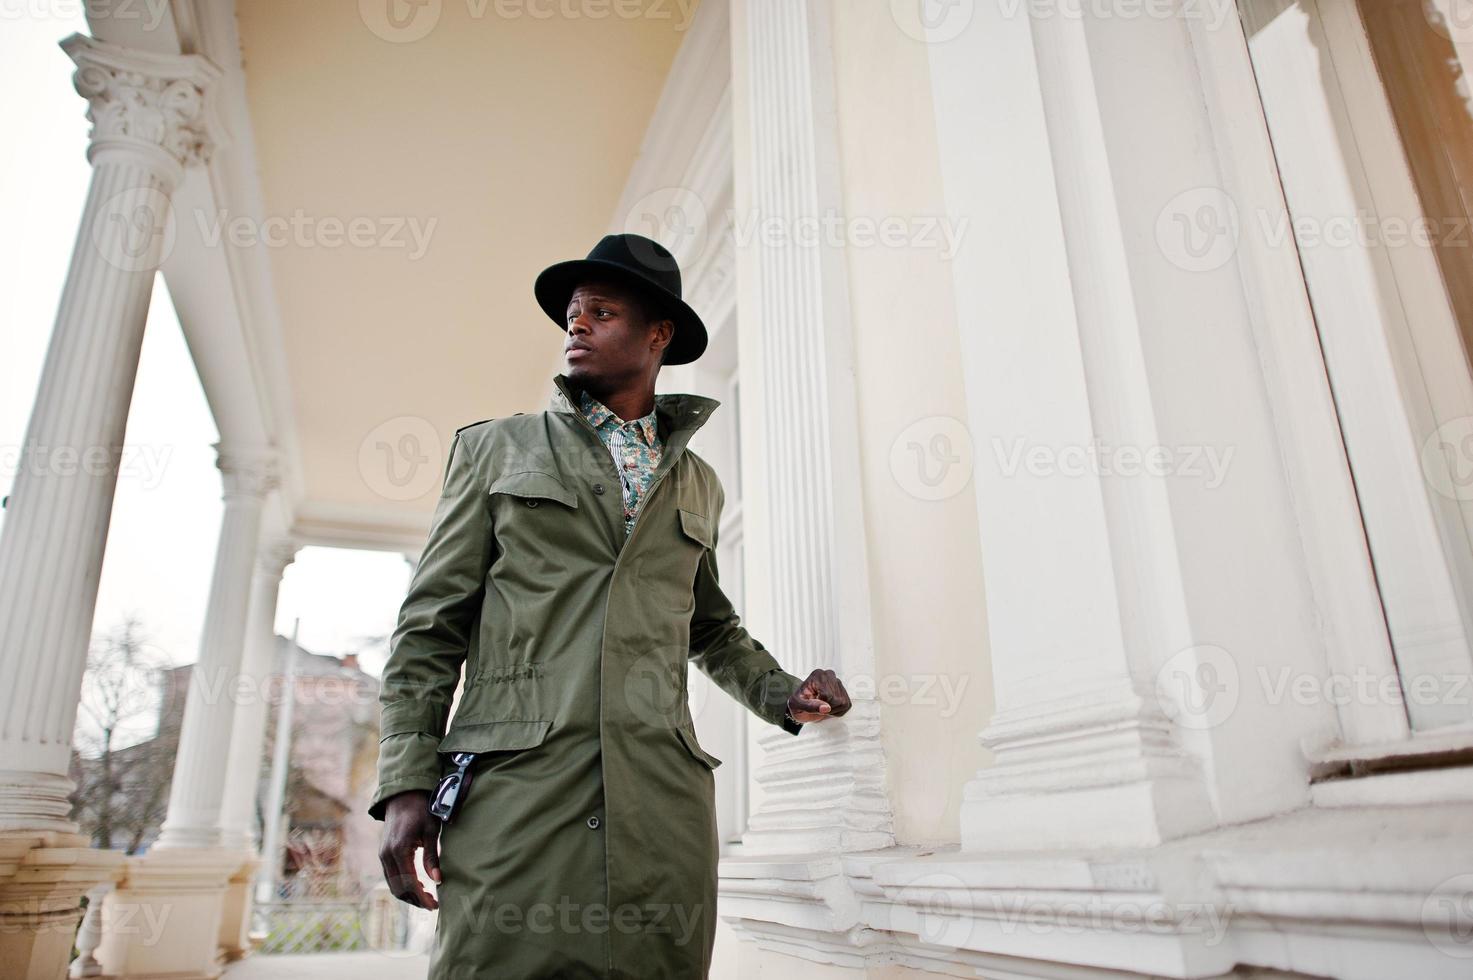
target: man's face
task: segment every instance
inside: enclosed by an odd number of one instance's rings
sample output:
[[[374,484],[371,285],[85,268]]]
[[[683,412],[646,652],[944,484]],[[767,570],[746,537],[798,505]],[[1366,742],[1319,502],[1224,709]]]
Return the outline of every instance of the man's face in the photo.
[[[657,371],[663,351],[673,333],[673,324],[669,319],[646,323],[642,307],[628,289],[612,282],[586,282],[579,285],[570,297],[567,309],[565,349],[565,375],[596,393],[651,379]]]

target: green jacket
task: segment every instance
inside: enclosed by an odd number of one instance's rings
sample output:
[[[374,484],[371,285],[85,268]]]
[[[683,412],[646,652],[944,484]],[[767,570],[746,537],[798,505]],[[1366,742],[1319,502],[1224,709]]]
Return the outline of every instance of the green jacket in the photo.
[[[685,446],[720,402],[684,393],[655,396],[664,452],[631,534],[625,533],[619,477],[609,453],[581,412],[567,376],[558,374],[548,411],[479,422],[456,431],[429,536],[403,603],[383,676],[379,784],[369,812],[382,820],[386,798],[405,790],[433,790],[454,752],[479,752],[463,807],[441,834],[442,885],[431,978],[627,977],[644,979],[705,977],[714,940],[718,850],[712,769],[721,763],[698,745],[687,703],[688,661],[761,719],[796,735],[802,726],[785,718],[786,701],[799,684],[743,626],[718,582],[715,545],[725,495],[713,468]],[[453,720],[447,716],[463,668],[466,684]]]

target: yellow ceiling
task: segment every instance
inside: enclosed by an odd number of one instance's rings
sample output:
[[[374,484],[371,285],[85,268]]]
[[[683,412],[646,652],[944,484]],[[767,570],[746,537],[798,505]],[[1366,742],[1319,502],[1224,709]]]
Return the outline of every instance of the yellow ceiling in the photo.
[[[293,222],[276,228],[288,241],[270,250],[309,505],[430,511],[440,484],[406,501],[360,464],[360,446],[380,424],[404,416],[426,420],[446,452],[454,429],[476,420],[544,408],[553,373],[561,369],[561,334],[532,301],[531,282],[545,264],[584,254],[606,231],[694,4],[662,2],[641,17],[532,16],[566,7],[587,13],[624,8],[622,3],[563,5],[546,0],[430,0],[421,7],[395,0],[237,0],[250,109],[267,215]],[[385,41],[384,9],[434,14],[433,28],[417,41]],[[362,244],[341,243],[333,219],[346,227],[359,218]],[[413,222],[426,237],[421,256],[410,229]]]

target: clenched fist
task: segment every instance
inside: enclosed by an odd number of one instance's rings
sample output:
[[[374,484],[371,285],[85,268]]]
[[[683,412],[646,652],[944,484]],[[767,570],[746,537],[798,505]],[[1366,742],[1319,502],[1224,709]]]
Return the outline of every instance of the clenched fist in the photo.
[[[829,717],[843,716],[851,707],[851,701],[843,684],[831,669],[815,669],[791,696],[788,702],[788,712],[794,721],[802,723],[821,721]]]

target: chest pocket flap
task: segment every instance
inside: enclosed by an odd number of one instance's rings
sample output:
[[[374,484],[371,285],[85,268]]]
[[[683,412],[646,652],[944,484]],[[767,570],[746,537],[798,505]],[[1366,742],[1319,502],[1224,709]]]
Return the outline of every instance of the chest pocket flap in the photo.
[[[679,507],[678,512],[681,529],[684,533],[707,548],[711,548],[713,544],[713,538],[709,519],[704,515]]]
[[[496,479],[487,493],[492,494],[500,493],[525,498],[529,501],[544,499],[554,500],[576,510],[578,503],[576,495],[557,478],[548,472],[527,470],[506,474]]]

